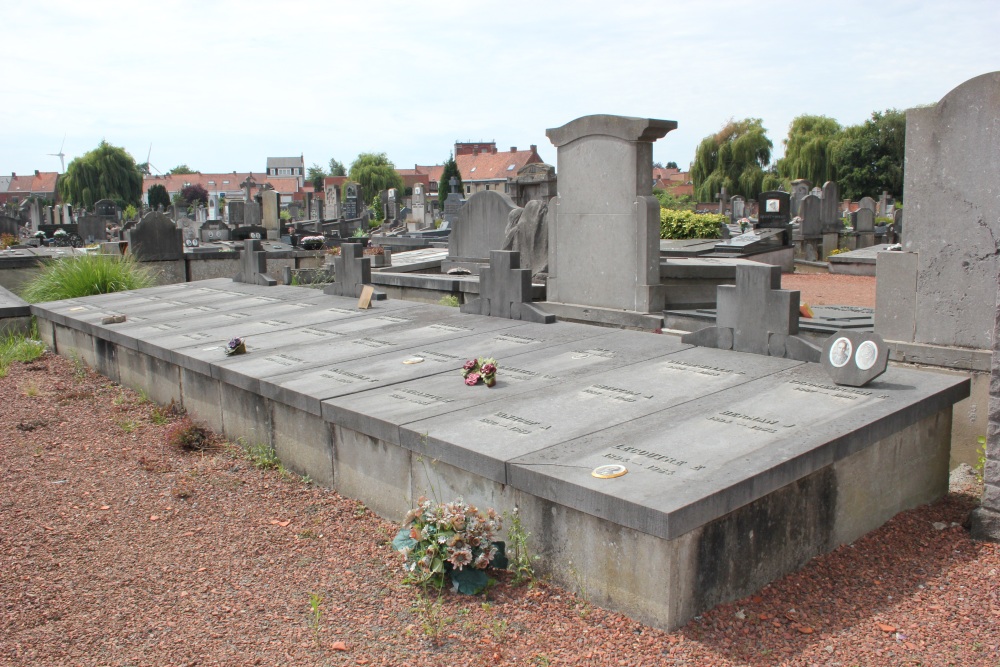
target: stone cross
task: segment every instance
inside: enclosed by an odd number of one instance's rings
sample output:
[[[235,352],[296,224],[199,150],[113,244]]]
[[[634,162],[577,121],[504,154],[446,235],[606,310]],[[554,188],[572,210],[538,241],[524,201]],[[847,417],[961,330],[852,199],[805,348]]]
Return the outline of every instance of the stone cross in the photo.
[[[365,286],[371,284],[371,257],[363,257],[363,248],[361,244],[355,243],[343,243],[341,247],[341,255],[334,257],[333,261],[336,281],[325,288],[323,293],[333,295],[357,298]],[[373,300],[382,300],[387,299],[385,293],[376,291],[373,295]]]
[[[819,348],[798,337],[799,309],[799,291],[781,290],[781,267],[761,264],[736,266],[736,285],[722,285],[717,288],[717,326],[684,335],[681,342],[703,346],[815,362],[820,360]]]
[[[461,305],[461,312],[547,324],[556,322],[555,315],[545,313],[531,303],[531,268],[520,269],[520,253],[515,251],[494,250],[490,251],[490,266],[480,270],[480,297]]]
[[[722,215],[724,214],[729,201],[729,196],[725,187],[722,187],[720,192],[715,195],[715,197],[719,202],[719,214]]]
[[[450,191],[452,193],[456,193],[458,182],[457,178],[453,176],[454,177],[451,177],[449,181]]]
[[[249,202],[251,201],[251,189],[257,185],[251,172],[246,179],[239,185],[244,191],[244,201]]]
[[[234,282],[238,282],[268,286],[275,286],[278,281],[266,274],[266,254],[262,249],[261,241],[256,239],[246,239],[244,243],[244,248],[240,256],[240,263],[241,271],[233,278]]]

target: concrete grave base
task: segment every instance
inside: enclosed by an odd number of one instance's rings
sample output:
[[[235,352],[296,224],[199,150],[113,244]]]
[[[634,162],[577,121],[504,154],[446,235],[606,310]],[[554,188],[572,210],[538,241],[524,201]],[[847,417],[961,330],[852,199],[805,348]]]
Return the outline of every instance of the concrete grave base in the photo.
[[[162,403],[179,400],[195,418],[246,444],[271,444],[287,468],[358,500],[390,520],[399,521],[421,494],[447,501],[459,496],[480,507],[519,513],[542,572],[569,589],[585,590],[590,600],[661,628],[674,628],[711,606],[747,593],[874,528],[901,510],[931,501],[946,491],[952,404],[969,394],[967,379],[895,368],[862,389],[833,386],[816,363],[686,346],[673,337],[560,322],[544,325],[459,313],[445,307],[382,301],[361,312],[354,300],[287,286],[262,287],[215,280],[31,306],[45,342]],[[465,386],[458,369],[472,356],[495,356],[501,364],[495,388]],[[236,330],[247,337],[248,354],[226,358],[221,349]],[[604,479],[591,473],[611,463],[626,467],[626,475]],[[100,324],[109,313],[127,315],[124,324]]]

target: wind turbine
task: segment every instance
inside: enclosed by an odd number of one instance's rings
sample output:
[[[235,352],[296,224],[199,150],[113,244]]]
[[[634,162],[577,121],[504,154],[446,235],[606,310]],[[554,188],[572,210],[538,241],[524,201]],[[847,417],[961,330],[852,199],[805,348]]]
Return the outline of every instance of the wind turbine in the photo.
[[[157,173],[161,173],[159,169],[157,169],[149,162],[151,154],[151,149],[152,145],[151,143],[147,155],[147,159],[144,164],[146,169],[146,174],[152,175],[153,170],[156,169]]]
[[[66,135],[64,132],[64,138],[59,152],[55,154],[47,154],[47,155],[59,157],[61,162],[61,173],[65,173],[65,163],[64,159],[65,155],[63,150],[65,143]]]

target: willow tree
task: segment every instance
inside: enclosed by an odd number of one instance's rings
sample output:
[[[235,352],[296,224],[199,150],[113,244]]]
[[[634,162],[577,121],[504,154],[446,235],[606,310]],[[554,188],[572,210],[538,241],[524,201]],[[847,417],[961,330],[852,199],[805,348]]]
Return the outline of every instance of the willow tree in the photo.
[[[749,118],[739,121],[731,120],[717,133],[707,137],[699,144],[691,170],[696,196],[699,201],[712,202],[724,186],[728,195],[741,195],[748,199],[755,199],[760,192],[777,185],[780,181],[768,168],[773,144],[767,136],[761,119]]]
[[[404,189],[403,179],[395,170],[394,164],[388,160],[386,153],[361,153],[351,165],[348,176],[350,180],[359,183],[361,187],[364,201],[370,201],[383,190],[396,188],[402,196]]]
[[[104,199],[114,200],[122,208],[130,204],[138,206],[142,196],[143,176],[134,159],[122,148],[113,146],[102,140],[97,148],[73,160],[67,167],[65,175],[58,180],[60,194],[63,200],[78,206],[89,208],[97,201]]]
[[[776,162],[777,174],[787,181],[806,179],[817,186],[836,178],[836,172],[832,157],[832,146],[842,132],[840,124],[835,120],[826,116],[802,115],[794,118],[789,128],[788,137],[784,140],[785,156]]]

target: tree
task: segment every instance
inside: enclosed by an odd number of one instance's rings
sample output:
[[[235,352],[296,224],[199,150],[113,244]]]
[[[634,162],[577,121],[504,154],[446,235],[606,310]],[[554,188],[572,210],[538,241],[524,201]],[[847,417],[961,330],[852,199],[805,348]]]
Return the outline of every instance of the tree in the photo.
[[[711,202],[724,186],[730,196],[739,194],[748,199],[755,199],[760,192],[771,187],[779,182],[776,175],[767,170],[773,145],[767,135],[761,119],[750,118],[739,121],[730,120],[718,133],[707,137],[699,144],[691,170],[696,196],[700,201]]]
[[[340,162],[334,158],[331,158],[329,162],[329,176],[347,176],[347,171],[344,165]]]
[[[151,209],[155,210],[161,205],[165,208],[170,207],[170,197],[164,185],[160,184],[155,184],[149,187],[147,194],[148,201]]]
[[[461,194],[463,186],[461,175],[454,157],[451,153],[449,159],[445,162],[443,171],[438,184],[438,195],[439,205],[442,211],[444,208],[444,203],[448,195],[451,191],[450,186],[450,179],[453,177],[457,179],[456,191]]]
[[[103,199],[113,199],[122,209],[129,204],[137,205],[141,202],[143,177],[133,158],[122,148],[113,146],[102,140],[97,148],[71,161],[64,174],[58,181],[58,189],[63,200],[78,206],[89,208],[97,201]]]
[[[186,164],[182,164],[175,167],[168,172],[169,175],[184,175],[191,174],[200,173],[189,168]]]
[[[384,190],[396,188],[399,192],[403,191],[404,186],[402,178],[396,171],[392,162],[388,160],[387,155],[383,153],[361,153],[350,167],[349,176],[350,180],[359,183],[362,189],[362,196],[364,201],[371,201],[374,196]]]
[[[683,195],[677,196],[666,190],[655,188],[652,193],[658,200],[662,209],[677,210],[689,210],[693,211],[695,208],[695,204],[688,195]]]
[[[679,169],[678,164],[674,161],[668,161],[666,165],[667,170],[668,169]]]
[[[833,163],[837,174],[839,190],[842,196],[857,199],[866,196],[876,196],[884,190],[897,196],[902,195],[906,121],[905,113],[894,109],[889,109],[883,112],[873,112],[871,117],[862,124],[846,128],[831,147]]]
[[[785,156],[777,161],[776,170],[779,176],[788,181],[799,179],[805,179],[818,186],[836,178],[831,152],[831,147],[843,131],[840,124],[830,117],[813,115],[802,115],[794,118],[789,128],[788,137],[784,140]]]
[[[324,180],[327,175],[321,166],[315,163],[314,163],[308,168],[306,180],[312,184],[316,192],[321,192],[324,188]]]
[[[182,188],[180,195],[181,200],[190,207],[198,204],[207,205],[209,196],[207,190],[201,185],[196,183],[188,185]]]

